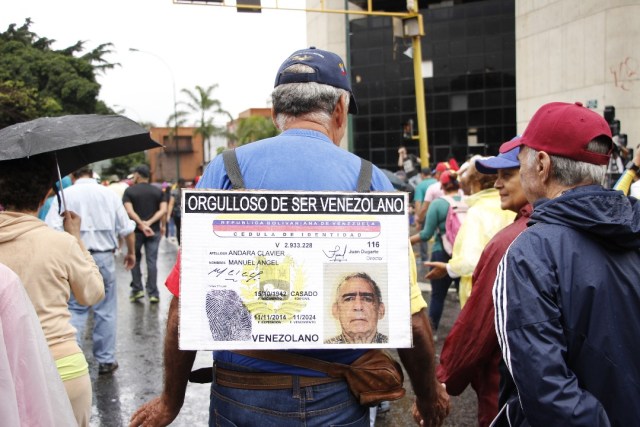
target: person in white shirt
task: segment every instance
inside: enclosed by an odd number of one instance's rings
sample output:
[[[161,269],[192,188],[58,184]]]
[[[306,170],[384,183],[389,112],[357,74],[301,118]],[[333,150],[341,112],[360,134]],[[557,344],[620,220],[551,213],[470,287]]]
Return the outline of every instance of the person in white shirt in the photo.
[[[93,170],[88,165],[71,174],[75,184],[63,191],[67,209],[77,213],[82,218],[81,227],[81,240],[89,251],[100,270],[105,286],[105,299],[91,307],[79,305],[72,294],[69,301],[69,308],[72,315],[71,322],[78,332],[77,336],[78,342],[82,346],[85,327],[90,309],[94,311],[93,344],[93,353],[99,365],[99,374],[109,374],[119,367],[116,358],[117,299],[115,258],[114,253],[118,246],[119,237],[124,237],[128,250],[124,258],[125,268],[129,270],[135,265],[135,224],[128,216],[121,199],[110,189],[99,184],[93,177]],[[62,230],[62,218],[58,213],[58,201],[54,200],[44,221],[52,228]]]

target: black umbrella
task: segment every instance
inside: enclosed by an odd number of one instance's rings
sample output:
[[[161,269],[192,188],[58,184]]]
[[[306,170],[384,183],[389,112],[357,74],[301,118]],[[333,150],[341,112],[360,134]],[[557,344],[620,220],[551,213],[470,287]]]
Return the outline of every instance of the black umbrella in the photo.
[[[30,157],[47,153],[55,154],[59,178],[81,167],[97,161],[113,158],[148,149],[163,147],[158,143],[152,140],[148,130],[128,118],[118,115],[98,115],[90,114],[40,118],[30,121],[16,124],[0,130],[0,162]]]
[[[55,153],[61,174],[65,175],[81,167],[94,162],[162,146],[151,139],[149,131],[132,120],[120,115],[91,115],[72,115],[42,118],[13,125],[0,130],[0,161],[25,158],[44,153]]]

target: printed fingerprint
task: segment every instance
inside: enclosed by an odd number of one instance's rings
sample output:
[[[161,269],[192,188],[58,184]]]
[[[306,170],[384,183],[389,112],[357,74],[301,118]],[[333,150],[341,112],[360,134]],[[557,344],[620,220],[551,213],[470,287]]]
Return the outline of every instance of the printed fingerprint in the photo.
[[[243,304],[241,299],[235,291],[229,290],[218,290],[212,289],[207,293],[206,300],[206,310],[213,339],[216,341],[245,341],[250,339],[252,322],[250,313]]]

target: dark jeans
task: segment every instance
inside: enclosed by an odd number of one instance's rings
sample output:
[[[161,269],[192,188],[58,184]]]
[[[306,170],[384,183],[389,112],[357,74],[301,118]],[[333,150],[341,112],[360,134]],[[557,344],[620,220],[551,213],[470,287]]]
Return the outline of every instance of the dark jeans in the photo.
[[[453,283],[458,286],[459,279],[453,279],[447,275],[440,279],[434,279],[430,280],[432,289],[430,302],[429,305],[429,316],[434,333],[437,331],[442,314],[443,313],[444,303],[449,287]],[[449,262],[450,256],[443,250],[432,252],[431,261],[438,262]]]
[[[209,426],[239,427],[252,426],[296,427],[324,427],[329,426],[370,427],[369,408],[359,405],[349,390],[346,382],[337,382],[307,387],[296,387],[278,390],[249,390],[226,387],[218,385],[213,381],[211,390]]]
[[[148,297],[159,296],[157,285],[157,258],[159,246],[162,236],[160,233],[156,233],[152,236],[146,237],[143,233],[135,232],[135,247],[136,263],[132,270],[132,282],[131,284],[132,292],[143,291],[141,263],[142,249],[144,245],[145,253],[145,258],[147,269],[146,291]]]

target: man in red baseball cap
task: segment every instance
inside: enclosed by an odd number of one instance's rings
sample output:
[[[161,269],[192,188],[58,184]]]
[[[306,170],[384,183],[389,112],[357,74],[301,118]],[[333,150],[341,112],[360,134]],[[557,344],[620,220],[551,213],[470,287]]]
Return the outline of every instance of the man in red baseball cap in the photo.
[[[636,199],[602,186],[612,146],[610,128],[601,116],[577,103],[571,104],[555,102],[544,105],[534,114],[522,137],[500,147],[503,153],[519,146],[520,177],[526,197],[534,206],[528,228],[519,235],[500,262],[493,290],[496,329],[505,367],[500,396],[501,409],[493,426],[547,425],[640,425],[640,406],[627,403],[640,400],[640,339],[640,233],[640,207]]]

